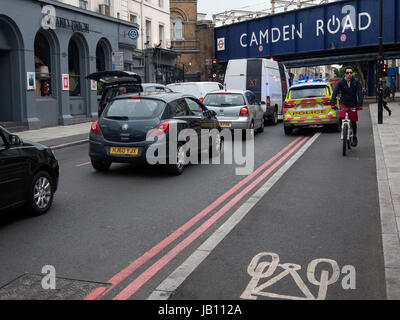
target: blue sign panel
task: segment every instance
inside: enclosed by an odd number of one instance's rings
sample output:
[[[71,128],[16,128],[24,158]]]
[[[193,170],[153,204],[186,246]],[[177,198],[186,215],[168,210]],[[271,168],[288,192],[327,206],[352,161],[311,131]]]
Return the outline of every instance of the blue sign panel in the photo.
[[[226,61],[232,59],[263,57],[267,57],[333,49],[343,49],[362,46],[378,45],[379,27],[379,0],[354,0],[352,1],[342,1],[314,7],[279,14],[246,21],[221,27],[215,28],[216,56],[218,61]],[[395,43],[400,42],[400,0],[384,0],[384,43]]]

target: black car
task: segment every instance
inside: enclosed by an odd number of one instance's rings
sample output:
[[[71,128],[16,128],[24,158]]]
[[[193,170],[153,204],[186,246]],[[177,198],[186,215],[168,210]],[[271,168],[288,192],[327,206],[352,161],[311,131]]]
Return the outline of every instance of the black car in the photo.
[[[16,207],[25,205],[31,215],[39,215],[48,211],[51,206],[54,194],[57,189],[59,173],[59,165],[51,149],[43,145],[36,143],[22,141],[18,136],[12,134],[2,127],[0,127],[0,212]]]
[[[99,117],[108,103],[115,97],[121,94],[120,92],[120,88],[123,87],[126,89],[126,93],[135,93],[144,91],[142,85],[141,77],[137,74],[133,72],[125,71],[103,71],[99,72],[93,73],[87,76],[88,79],[94,80],[100,83],[102,91],[101,97],[99,103],[98,109],[98,113]]]
[[[165,166],[171,174],[178,175],[182,173],[188,157],[184,150],[184,143],[178,140],[179,133],[185,129],[192,129],[196,132],[198,141],[198,151],[202,152],[207,148],[218,155],[221,147],[220,127],[214,111],[210,111],[197,99],[193,96],[177,93],[142,93],[136,96],[128,95],[120,96],[114,99],[106,108],[98,121],[92,123],[90,135],[90,147],[89,154],[93,167],[98,171],[108,170],[112,162],[126,163],[139,162],[154,164],[149,162],[147,151],[157,148],[167,151],[162,154],[154,155],[163,158]],[[170,146],[170,136],[175,138],[173,154],[175,158],[170,160],[169,154]],[[206,146],[201,144],[201,134],[210,133],[209,142]],[[176,130],[176,137],[171,134]]]

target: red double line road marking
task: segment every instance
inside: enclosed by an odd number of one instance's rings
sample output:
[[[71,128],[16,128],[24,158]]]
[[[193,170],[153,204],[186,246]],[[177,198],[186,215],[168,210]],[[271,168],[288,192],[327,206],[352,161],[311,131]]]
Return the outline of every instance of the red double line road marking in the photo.
[[[167,264],[183,250],[195,240],[212,225],[241,199],[254,188],[259,184],[277,167],[296,150],[310,137],[305,137],[295,146],[279,160],[277,161],[267,170],[231,200],[194,231],[145,271],[140,275],[116,296],[112,300],[126,300],[136,292],[161,269]]]
[[[254,177],[261,171],[270,165],[283,154],[291,148],[297,143],[299,143],[291,150],[290,154],[309,138],[299,137],[293,141],[272,158],[267,161],[251,174],[242,180],[191,219],[151,249],[145,253],[126,268],[115,275],[107,282],[112,284],[110,287],[99,287],[92,291],[89,295],[85,297],[85,300],[95,300],[99,299],[116,287],[120,283],[133,273],[137,269],[175,240],[182,235],[196,223],[217,207]],[[238,201],[255,186],[255,185],[250,189],[246,188],[240,193],[241,197],[237,199],[235,203]],[[225,210],[225,206],[227,206],[232,202],[228,202],[219,212],[224,209],[224,214],[229,209]],[[262,181],[259,178],[255,181]],[[238,197],[239,195],[231,200],[232,201]],[[289,156],[286,154],[285,159]],[[229,206],[229,208],[233,206],[233,204]],[[246,193],[242,193],[246,190]],[[282,159],[279,163],[283,161]]]
[[[91,163],[92,162],[88,162],[84,163],[76,165],[76,167],[79,167],[87,165]]]

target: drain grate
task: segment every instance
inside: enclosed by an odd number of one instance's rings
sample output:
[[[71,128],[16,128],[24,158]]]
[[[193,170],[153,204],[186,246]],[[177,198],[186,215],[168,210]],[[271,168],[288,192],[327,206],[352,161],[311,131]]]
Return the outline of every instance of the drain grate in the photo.
[[[0,300],[81,300],[96,288],[102,286],[109,286],[112,284],[62,278],[56,278],[56,289],[42,289],[42,283],[43,275],[31,274],[24,274],[6,285],[0,288]]]

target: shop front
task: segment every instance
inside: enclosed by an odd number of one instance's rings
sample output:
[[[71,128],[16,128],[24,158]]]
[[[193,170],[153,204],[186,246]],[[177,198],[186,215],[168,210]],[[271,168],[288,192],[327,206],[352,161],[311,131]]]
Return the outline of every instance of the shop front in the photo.
[[[66,125],[93,119],[97,117],[97,85],[86,78],[89,73],[112,69],[112,52],[133,52],[136,47],[136,39],[130,36],[132,30],[137,30],[138,25],[68,5],[52,0],[15,0],[13,1],[0,1],[0,69],[2,73],[0,80],[0,95],[2,99],[0,106],[0,125],[11,127],[17,126],[32,129],[59,124]]]

